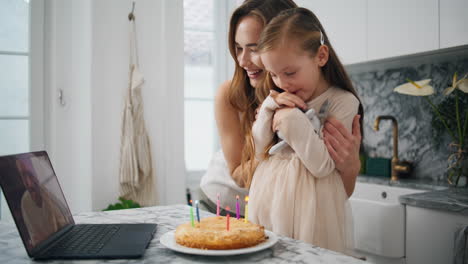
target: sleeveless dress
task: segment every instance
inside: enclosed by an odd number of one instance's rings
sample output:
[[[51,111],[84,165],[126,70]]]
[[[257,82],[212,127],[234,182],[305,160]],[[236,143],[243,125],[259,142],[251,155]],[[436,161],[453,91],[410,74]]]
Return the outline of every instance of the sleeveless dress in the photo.
[[[278,127],[289,146],[279,152],[265,159],[263,155],[265,148],[271,144],[274,136],[271,126],[275,110],[279,107],[269,95],[261,106],[258,117],[253,126],[253,134],[257,158],[261,161],[255,172],[249,192],[249,221],[262,225],[267,229],[279,234],[310,243],[314,245],[346,254],[351,255],[353,246],[352,215],[346,192],[340,175],[335,168],[334,161],[330,156],[320,135],[315,132],[314,128],[304,113],[298,109],[294,109],[278,123]],[[343,123],[347,129],[351,131],[353,118],[357,114],[359,103],[358,99],[351,93],[335,87],[329,87],[325,92],[307,103],[309,109],[314,108],[317,113],[327,98],[329,102],[328,116],[333,116]]]

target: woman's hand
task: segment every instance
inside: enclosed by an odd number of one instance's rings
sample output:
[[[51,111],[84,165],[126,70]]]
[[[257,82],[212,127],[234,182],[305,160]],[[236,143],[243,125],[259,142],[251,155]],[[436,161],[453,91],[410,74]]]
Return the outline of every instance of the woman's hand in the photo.
[[[330,118],[326,120],[323,131],[324,140],[331,158],[334,160],[336,168],[341,175],[348,196],[351,196],[354,190],[355,182],[361,166],[359,156],[359,151],[361,142],[360,123],[359,124],[360,115],[355,115],[353,122],[352,134],[345,128],[341,122],[334,118]]]
[[[301,98],[294,94],[288,92],[284,92],[280,93],[276,91],[272,90],[270,92],[270,96],[274,99],[277,104],[282,107],[297,107],[303,110],[307,110],[307,106],[306,104]]]

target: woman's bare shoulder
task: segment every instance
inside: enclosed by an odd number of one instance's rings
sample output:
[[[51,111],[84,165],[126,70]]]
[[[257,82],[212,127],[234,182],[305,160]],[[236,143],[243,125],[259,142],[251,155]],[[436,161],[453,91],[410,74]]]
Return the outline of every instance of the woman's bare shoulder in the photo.
[[[223,112],[227,111],[230,112],[235,111],[234,107],[231,105],[229,97],[229,92],[231,84],[231,80],[227,80],[220,85],[216,93],[215,98],[215,111],[218,112],[222,111]]]
[[[231,84],[231,80],[227,80],[222,83],[221,84],[218,89],[216,93],[216,101],[220,101],[221,100],[225,102],[228,100],[228,92],[230,88]]]

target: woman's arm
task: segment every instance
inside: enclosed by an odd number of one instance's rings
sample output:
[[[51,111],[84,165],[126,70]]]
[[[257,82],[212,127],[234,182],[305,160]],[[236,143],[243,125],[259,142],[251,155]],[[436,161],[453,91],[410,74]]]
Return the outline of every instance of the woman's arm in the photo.
[[[336,168],[340,174],[348,196],[349,197],[353,194],[357,177],[361,166],[359,155],[360,146],[362,137],[361,136],[359,119],[360,121],[360,116],[356,115],[353,120],[352,134],[348,131],[340,121],[333,117],[326,120],[323,131],[324,140],[331,158],[334,160]]]
[[[225,81],[219,88],[215,98],[215,117],[220,140],[222,150],[227,163],[230,174],[233,179],[239,186],[243,186],[244,179],[242,179],[243,174],[240,170],[242,151],[244,144],[244,138],[241,132],[241,126],[239,114],[236,109],[233,108],[229,101],[228,92],[230,87],[231,81]]]

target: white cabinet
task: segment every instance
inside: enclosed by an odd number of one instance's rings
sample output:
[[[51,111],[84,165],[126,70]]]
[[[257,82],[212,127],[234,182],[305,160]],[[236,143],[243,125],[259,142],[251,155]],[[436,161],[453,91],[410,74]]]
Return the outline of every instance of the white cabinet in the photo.
[[[359,251],[358,255],[362,255],[366,256],[367,260],[372,263],[404,263],[405,251],[405,206],[401,204],[398,200],[400,196],[410,194],[424,192],[423,190],[419,190],[360,182],[356,182],[356,187],[352,196],[349,200],[352,209],[354,229],[354,243],[355,249]]]
[[[412,264],[449,263],[453,263],[453,253],[455,233],[462,227],[468,225],[468,216],[444,211],[434,210],[410,206],[406,206],[406,214],[407,218],[406,227],[406,264]]]
[[[440,48],[445,48],[468,44],[468,0],[440,0]]]
[[[439,49],[439,29],[438,0],[395,0],[391,1],[385,0],[372,0],[367,2],[368,6],[367,12],[368,44],[368,60],[379,59]]]
[[[311,0],[295,0],[298,5],[312,10],[317,16],[326,30],[331,42],[343,64],[349,64],[412,54],[468,44],[468,0],[352,0],[331,0],[327,1]]]
[[[343,64],[350,64],[365,61],[367,58],[366,10],[367,0],[332,0],[328,1],[308,0],[297,0],[296,2],[299,6],[307,8],[313,12],[318,18],[322,24],[337,54]]]

